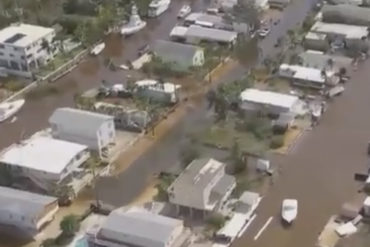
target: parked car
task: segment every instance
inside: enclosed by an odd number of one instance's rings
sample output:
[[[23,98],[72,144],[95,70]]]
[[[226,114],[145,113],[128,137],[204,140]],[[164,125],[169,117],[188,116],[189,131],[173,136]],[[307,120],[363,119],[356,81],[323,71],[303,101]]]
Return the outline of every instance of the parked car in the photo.
[[[179,12],[177,17],[180,18],[185,18],[189,13],[190,15],[191,9],[192,8],[188,5],[183,5]]]

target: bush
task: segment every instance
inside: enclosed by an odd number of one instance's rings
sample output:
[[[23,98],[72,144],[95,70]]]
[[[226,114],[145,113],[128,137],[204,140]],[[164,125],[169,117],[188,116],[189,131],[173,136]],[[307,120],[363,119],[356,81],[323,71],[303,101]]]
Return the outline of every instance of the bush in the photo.
[[[79,230],[80,226],[80,221],[78,216],[73,214],[72,214],[64,217],[60,223],[60,228],[62,231],[62,235],[67,236],[72,236]]]
[[[211,228],[216,231],[222,228],[224,225],[226,221],[226,219],[223,215],[219,214],[216,214],[207,219],[207,223],[209,226]]]
[[[276,135],[272,137],[270,144],[270,148],[275,149],[282,147],[284,144],[284,136],[282,135]]]

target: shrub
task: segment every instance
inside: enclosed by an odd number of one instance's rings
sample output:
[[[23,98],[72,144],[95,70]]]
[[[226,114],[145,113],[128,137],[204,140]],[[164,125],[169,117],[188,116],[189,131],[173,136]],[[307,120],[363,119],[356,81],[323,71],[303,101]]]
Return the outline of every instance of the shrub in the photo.
[[[64,217],[60,223],[60,229],[62,230],[62,234],[65,236],[73,236],[75,232],[77,232],[78,231],[80,227],[80,223],[79,218],[77,215],[72,214]]]
[[[226,218],[224,216],[219,214],[216,214],[207,219],[207,223],[209,226],[211,228],[216,231],[222,228],[224,225],[226,221]]]
[[[276,149],[282,147],[284,144],[284,136],[282,135],[277,135],[273,136],[270,143],[270,147],[273,149]]]

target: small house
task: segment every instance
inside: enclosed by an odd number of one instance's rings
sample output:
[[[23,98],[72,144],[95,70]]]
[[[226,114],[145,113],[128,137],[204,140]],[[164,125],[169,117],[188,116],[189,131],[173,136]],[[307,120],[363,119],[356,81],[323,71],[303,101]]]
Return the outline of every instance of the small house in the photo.
[[[333,22],[352,25],[369,26],[370,24],[370,9],[366,7],[361,7],[348,4],[339,4],[337,5],[324,5],[322,9],[322,16],[324,22]]]
[[[300,64],[302,66],[314,68],[322,70],[332,70],[337,73],[343,68],[347,70],[351,69],[352,59],[344,56],[341,56],[325,54],[322,52],[308,50],[299,54]]]
[[[53,220],[55,215],[59,208],[57,198],[49,196],[32,193],[7,187],[0,187],[0,224],[4,227],[10,229],[14,228],[17,233],[25,234],[25,238],[32,237],[38,233],[40,229]]]
[[[309,32],[305,35],[304,42],[304,46],[306,49],[313,50],[326,51],[330,48],[328,39],[326,34],[322,34],[310,32]]]
[[[155,80],[140,80],[142,81],[138,81],[135,83],[137,90],[137,94],[141,96],[145,97],[152,101],[157,102],[169,104],[177,103],[179,99],[179,93],[180,85],[176,85],[172,83],[167,82],[161,83]]]
[[[154,42],[152,50],[155,56],[159,58],[162,61],[169,64],[171,67],[171,69],[182,71],[187,70],[192,67],[198,67],[203,65],[205,60],[204,57],[204,52],[201,47],[173,42],[171,41],[158,40]]]
[[[184,235],[184,226],[181,220],[176,219],[160,215],[150,212],[143,208],[133,207],[128,209],[122,208],[117,209],[111,212],[103,223],[92,228],[87,233],[88,242],[94,246],[106,246],[125,247],[129,246],[152,247],[171,247],[182,246],[185,242],[187,240]]]

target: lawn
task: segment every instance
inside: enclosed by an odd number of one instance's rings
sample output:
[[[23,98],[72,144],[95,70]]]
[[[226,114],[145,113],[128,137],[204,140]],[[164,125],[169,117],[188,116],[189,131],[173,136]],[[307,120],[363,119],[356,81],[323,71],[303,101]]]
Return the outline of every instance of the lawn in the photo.
[[[206,129],[198,135],[200,142],[206,145],[220,148],[225,149],[230,149],[235,141],[238,141],[242,152],[257,154],[262,154],[266,152],[269,148],[270,142],[270,138],[264,138],[258,139],[254,134],[250,132],[237,130],[235,127],[236,123],[236,118],[232,118],[223,123],[214,124],[210,127]]]

